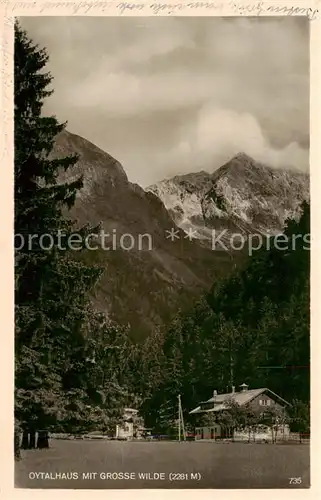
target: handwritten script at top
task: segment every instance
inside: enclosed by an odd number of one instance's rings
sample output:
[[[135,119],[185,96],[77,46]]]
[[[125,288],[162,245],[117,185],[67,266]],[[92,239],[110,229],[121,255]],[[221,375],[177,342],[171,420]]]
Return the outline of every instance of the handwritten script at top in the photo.
[[[318,17],[319,10],[315,8],[292,6],[289,4],[285,6],[271,4],[271,2],[258,2],[254,4],[248,4],[236,1],[224,2],[200,2],[168,3],[155,2],[149,3],[140,2],[138,3],[92,0],[78,1],[47,1],[43,3],[39,3],[35,1],[20,1],[0,0],[0,4],[6,6],[6,12],[7,16],[11,12],[18,13],[29,12],[35,11],[35,13],[54,12],[60,9],[66,10],[66,15],[73,15],[91,13],[95,11],[104,13],[109,10],[122,15],[135,15],[143,14],[154,15],[173,15],[187,14],[194,11],[219,14],[221,11],[223,15],[248,16],[275,15],[278,16],[305,16],[312,21]],[[225,12],[227,7],[229,7],[229,13]]]

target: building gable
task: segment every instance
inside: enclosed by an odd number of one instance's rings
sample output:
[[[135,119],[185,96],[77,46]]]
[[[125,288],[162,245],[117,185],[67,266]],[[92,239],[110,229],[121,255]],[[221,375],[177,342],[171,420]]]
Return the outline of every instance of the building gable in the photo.
[[[257,411],[266,409],[273,406],[275,407],[282,408],[290,404],[268,388],[259,388],[261,389],[244,390],[242,391],[216,395],[208,400],[200,403],[198,407],[192,410],[189,414],[208,412],[226,410],[226,404],[228,400],[233,400],[241,406],[248,404]]]
[[[251,400],[250,404],[251,410],[263,412],[267,410],[267,409],[278,408],[280,409],[284,407],[284,405],[281,405],[277,400],[277,398],[274,398],[272,394],[269,394],[269,391],[265,391]]]

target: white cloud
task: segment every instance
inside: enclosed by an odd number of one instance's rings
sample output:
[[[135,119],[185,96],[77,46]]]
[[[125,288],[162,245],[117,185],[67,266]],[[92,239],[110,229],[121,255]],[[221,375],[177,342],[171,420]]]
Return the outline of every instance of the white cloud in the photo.
[[[152,18],[94,18],[88,17],[60,18],[23,18],[23,24],[38,43],[47,47],[50,57],[49,67],[54,77],[55,94],[46,103],[46,112],[55,113],[60,120],[68,120],[68,128],[90,140],[113,155],[123,163],[130,180],[145,185],[170,175],[203,169],[212,170],[241,150],[259,160],[278,166],[286,165],[294,168],[308,169],[309,111],[309,47],[308,22],[302,18],[255,18],[241,19],[164,17]]]
[[[107,67],[102,67],[83,81],[79,83],[75,90],[69,87],[65,89],[65,97],[71,107],[88,108],[99,107],[105,111],[109,119],[114,116],[131,116],[154,112],[162,112],[170,110],[179,110],[196,105],[200,105],[216,93],[215,88],[220,79],[214,75],[199,74],[191,74],[187,71],[172,71],[164,73],[148,75],[144,77],[124,72],[108,72]]]
[[[200,112],[195,134],[196,138],[195,142],[199,151],[204,153],[204,161],[208,161],[211,157],[216,159],[216,165],[220,157],[233,156],[242,150],[259,161],[265,162],[275,167],[287,166],[302,170],[308,170],[308,151],[302,148],[296,143],[292,143],[280,149],[273,148],[268,139],[264,135],[258,122],[253,115],[246,113],[240,114],[230,110],[226,110],[218,109],[214,106],[208,106]]]
[[[213,106],[207,106],[201,110],[194,124],[183,127],[174,147],[166,151],[159,151],[153,163],[153,171],[147,176],[145,186],[162,177],[170,178],[174,175],[197,171],[201,169],[212,172],[241,151],[245,152],[256,160],[276,168],[286,167],[308,172],[309,164],[308,150],[303,148],[294,142],[280,149],[273,147],[263,133],[255,117],[249,114],[239,114],[232,110],[220,109]]]

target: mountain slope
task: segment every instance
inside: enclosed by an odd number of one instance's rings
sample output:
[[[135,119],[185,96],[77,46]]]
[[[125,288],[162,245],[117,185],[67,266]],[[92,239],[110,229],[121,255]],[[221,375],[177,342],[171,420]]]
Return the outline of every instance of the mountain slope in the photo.
[[[309,184],[307,175],[268,168],[241,153],[212,174],[202,172],[175,177],[161,182],[145,191],[139,186],[128,181],[125,171],[117,160],[88,141],[74,134],[65,131],[57,136],[53,156],[63,156],[75,153],[79,155],[79,161],[70,171],[61,173],[61,180],[71,180],[83,175],[84,186],[77,196],[76,202],[68,216],[77,220],[80,226],[88,223],[94,225],[100,224],[105,233],[104,241],[105,247],[87,251],[78,257],[104,267],[103,276],[93,292],[92,299],[98,309],[106,312],[120,324],[130,325],[132,336],[138,339],[145,337],[157,326],[168,322],[179,308],[186,308],[217,280],[229,273],[233,266],[244,259],[244,252],[227,252],[217,247],[213,251],[209,241],[213,229],[228,229],[229,233],[277,232],[282,230],[286,217],[298,215],[300,202],[309,197]],[[185,232],[192,228],[197,238],[190,241]],[[172,229],[177,231],[174,240],[169,239],[167,231]]]
[[[179,307],[187,307],[205,290],[209,288],[214,280],[227,273],[232,267],[231,256],[222,251],[212,251],[200,242],[187,240],[183,231],[177,228],[162,201],[152,193],[144,191],[140,186],[130,183],[120,163],[88,141],[74,134],[64,131],[56,139],[53,156],[62,156],[77,153],[80,161],[69,171],[61,173],[61,180],[71,180],[83,174],[84,186],[79,193],[69,216],[77,220],[79,225],[100,223],[104,231],[110,235],[105,238],[105,247],[110,246],[109,250],[100,248],[96,250],[88,250],[82,258],[102,265],[105,271],[93,294],[93,300],[97,308],[104,311],[121,324],[129,324],[134,338],[143,338],[157,325],[162,325],[169,320]],[[120,239],[125,233],[132,235],[126,237],[126,247],[130,238],[134,240],[134,248],[127,251],[121,248]],[[171,228],[177,229],[177,238],[172,241],[166,237]],[[141,238],[144,244],[139,250],[139,238],[146,234],[150,237]]]
[[[289,170],[273,169],[257,162],[245,154],[241,152],[213,173],[202,172],[173,177],[173,179],[162,181],[147,188],[161,198],[176,223],[186,231],[191,226],[199,238],[210,238],[212,229],[226,229],[230,232],[272,234],[282,231],[286,218],[298,218],[300,204],[309,198],[309,175]]]

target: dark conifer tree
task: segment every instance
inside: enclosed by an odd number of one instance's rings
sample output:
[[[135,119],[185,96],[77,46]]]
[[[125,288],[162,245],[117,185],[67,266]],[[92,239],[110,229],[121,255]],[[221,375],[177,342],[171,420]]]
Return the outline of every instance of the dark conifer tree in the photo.
[[[56,424],[59,416],[63,414],[65,391],[63,379],[84,354],[84,337],[82,333],[82,325],[85,319],[88,292],[99,277],[101,270],[95,267],[88,267],[74,258],[71,252],[58,247],[58,234],[72,235],[73,222],[65,217],[63,211],[73,205],[77,192],[82,186],[82,178],[69,183],[59,183],[59,172],[70,169],[77,161],[77,155],[53,160],[50,154],[56,137],[66,126],[58,122],[55,116],[45,117],[42,112],[44,100],[53,92],[50,88],[52,77],[45,69],[48,58],[46,51],[34,44],[16,22],[15,27],[14,62],[14,135],[15,149],[14,172],[15,218],[15,306],[16,384],[15,415],[24,432],[24,444],[29,433],[29,446],[35,447],[35,432],[40,431],[40,447],[47,447],[47,430]]]

